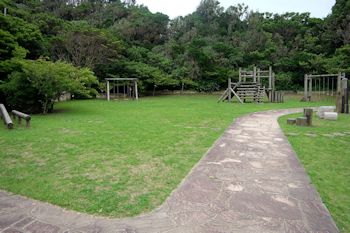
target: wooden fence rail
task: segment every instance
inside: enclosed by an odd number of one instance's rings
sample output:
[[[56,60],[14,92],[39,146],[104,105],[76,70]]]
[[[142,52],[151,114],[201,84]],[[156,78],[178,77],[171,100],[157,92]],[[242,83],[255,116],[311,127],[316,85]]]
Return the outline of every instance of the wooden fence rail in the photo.
[[[12,114],[15,120],[17,116],[18,120],[18,123],[21,124],[21,120],[24,119],[26,120],[26,127],[29,127],[30,125],[31,116],[21,112],[14,110],[12,110]]]
[[[6,124],[8,129],[12,129],[13,127],[13,123],[10,116],[9,115],[4,105],[2,104],[0,104],[0,117],[3,119],[4,123],[5,124]]]

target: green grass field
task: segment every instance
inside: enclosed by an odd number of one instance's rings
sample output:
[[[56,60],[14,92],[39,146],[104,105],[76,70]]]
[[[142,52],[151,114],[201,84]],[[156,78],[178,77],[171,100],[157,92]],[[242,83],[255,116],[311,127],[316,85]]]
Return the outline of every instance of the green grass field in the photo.
[[[350,232],[350,116],[342,114],[338,121],[331,121],[321,120],[314,116],[313,127],[302,127],[287,125],[286,119],[293,116],[300,116],[301,114],[281,117],[279,121],[290,142],[297,153],[300,160],[306,169],[323,200],[337,224],[341,232]]]
[[[160,205],[169,195],[235,118],[247,113],[271,109],[298,107],[305,105],[315,105],[315,103],[301,103],[299,97],[291,98],[284,104],[239,104],[217,103],[217,96],[171,96],[148,98],[142,98],[138,101],[118,101],[92,100],[63,102],[55,105],[56,112],[48,115],[34,115],[31,128],[27,129],[23,126],[8,131],[4,125],[0,130],[0,188],[39,200],[45,201],[74,210],[98,215],[118,217],[131,216],[150,211]]]

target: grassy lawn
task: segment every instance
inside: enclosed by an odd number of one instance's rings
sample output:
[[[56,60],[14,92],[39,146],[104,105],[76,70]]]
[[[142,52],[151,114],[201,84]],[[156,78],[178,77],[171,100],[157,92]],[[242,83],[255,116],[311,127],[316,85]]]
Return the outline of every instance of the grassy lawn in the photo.
[[[118,217],[131,216],[150,211],[161,204],[177,186],[195,164],[235,118],[249,112],[281,108],[299,107],[303,105],[315,105],[299,102],[300,97],[290,99],[284,104],[239,104],[217,103],[217,96],[164,96],[166,97],[142,98],[138,101],[113,101],[97,100],[75,101],[59,103],[55,106],[56,112],[48,115],[34,115],[29,129],[15,125],[15,130],[7,130],[4,125],[0,130],[0,188],[39,200],[45,201],[78,211],[100,215]],[[345,169],[346,165],[339,157],[336,163]],[[327,137],[325,140],[334,140]],[[333,157],[338,153],[332,153]]]
[[[316,117],[314,119],[313,127],[303,127],[291,126],[286,124],[286,119],[293,116],[284,116],[279,119],[280,124],[287,135],[290,142],[297,153],[300,160],[306,169],[327,207],[329,209],[341,232],[350,232],[350,116],[342,114],[338,121],[331,121],[321,120]],[[301,115],[297,113],[295,116]]]

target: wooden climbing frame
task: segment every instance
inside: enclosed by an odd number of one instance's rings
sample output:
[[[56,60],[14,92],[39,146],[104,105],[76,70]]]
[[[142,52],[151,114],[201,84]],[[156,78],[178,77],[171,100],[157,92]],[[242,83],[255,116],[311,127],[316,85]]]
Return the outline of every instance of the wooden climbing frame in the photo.
[[[303,101],[311,101],[316,99],[317,96],[319,100],[322,96],[331,96],[329,97],[336,96],[336,95],[341,89],[341,80],[345,78],[345,74],[343,73],[340,73],[336,74],[305,74],[304,77],[304,94]]]
[[[230,78],[228,82],[228,87],[225,91],[220,97],[218,102],[228,100],[230,103],[235,96],[241,104],[249,100],[254,102],[261,103],[266,94],[270,102],[283,102],[283,92],[275,92],[275,75],[272,71],[272,66],[267,70],[261,70],[260,68],[254,67],[253,70],[243,70],[239,67],[239,77],[237,83],[232,83]],[[261,84],[264,79],[268,79],[268,88],[266,88]]]

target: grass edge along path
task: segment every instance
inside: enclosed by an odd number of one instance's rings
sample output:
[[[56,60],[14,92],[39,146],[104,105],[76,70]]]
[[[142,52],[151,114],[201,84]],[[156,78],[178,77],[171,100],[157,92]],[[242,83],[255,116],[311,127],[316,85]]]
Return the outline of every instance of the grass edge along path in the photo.
[[[293,114],[281,117],[280,116],[279,123],[286,135],[293,148],[296,152],[300,161],[303,165],[320,195],[323,201],[329,210],[341,232],[350,232],[350,142],[350,115],[341,114],[338,121],[332,121],[322,120],[314,116],[312,127],[300,127],[293,125],[287,125],[286,120],[303,114]]]
[[[108,102],[104,100],[71,101],[58,103],[54,114],[33,116],[31,128],[17,127],[13,130],[0,129],[0,188],[18,194],[64,207],[70,209],[91,214],[114,217],[133,216],[150,211],[161,205],[168,196],[172,192],[235,118],[248,113],[267,110],[317,105],[319,103],[301,103],[299,97],[289,99],[286,103],[274,104],[243,104],[217,103],[217,96],[195,95],[197,96],[170,96],[150,98],[143,98],[138,101],[114,101]]]

